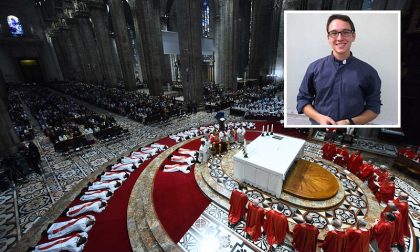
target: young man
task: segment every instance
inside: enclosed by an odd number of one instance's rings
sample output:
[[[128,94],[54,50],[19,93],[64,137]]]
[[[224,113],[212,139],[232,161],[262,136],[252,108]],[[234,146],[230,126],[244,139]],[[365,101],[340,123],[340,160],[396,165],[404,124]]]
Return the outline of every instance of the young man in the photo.
[[[90,215],[84,215],[84,216],[66,221],[62,222],[57,222],[49,225],[47,230],[48,238],[49,240],[64,236],[74,232],[89,232],[91,229],[96,220],[94,216]]]
[[[346,247],[345,252],[355,252],[353,251],[362,252],[369,252],[370,250],[369,248],[371,236],[371,232],[367,227],[367,222],[363,219],[359,219],[358,222],[357,228],[350,228],[346,230]]]
[[[313,219],[310,215],[306,215],[305,218],[305,223],[296,224],[293,230],[293,241],[292,243],[297,252],[315,252],[317,248],[317,238],[319,234],[319,230],[312,224],[313,220]]]
[[[333,230],[328,231],[324,241],[323,242],[320,247],[322,248],[324,252],[328,252],[343,251],[346,247],[346,238],[345,231],[341,228],[342,224],[341,220],[335,218],[332,222]]]
[[[380,112],[381,101],[380,98],[381,81],[376,70],[368,64],[360,60],[353,56],[350,50],[352,44],[356,38],[355,27],[349,16],[335,14],[330,16],[327,22],[327,38],[332,50],[332,54],[326,57],[320,59],[310,64],[302,81],[297,98],[297,111],[304,114],[309,117],[312,124],[329,125],[344,125],[365,124],[375,119]]]

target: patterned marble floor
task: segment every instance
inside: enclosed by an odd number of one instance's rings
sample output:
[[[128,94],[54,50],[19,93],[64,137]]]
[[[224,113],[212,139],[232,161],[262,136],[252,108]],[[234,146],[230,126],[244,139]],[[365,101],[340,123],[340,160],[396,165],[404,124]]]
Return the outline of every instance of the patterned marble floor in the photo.
[[[227,211],[213,202],[197,220],[188,232],[183,237],[178,244],[185,251],[202,251],[204,242],[206,245],[208,238],[213,247],[206,246],[207,251],[266,251],[268,245],[264,235],[256,242],[247,239],[243,230],[246,222],[242,221],[233,229],[234,232],[226,233],[227,225]],[[332,209],[322,210],[307,210],[286,204],[283,213],[289,218],[289,222],[293,225],[294,221],[291,217],[298,215],[310,214],[314,217],[316,225],[321,231],[320,237],[325,235],[327,226],[334,217],[339,218],[343,221],[344,227],[352,226],[356,222],[356,218],[363,217],[368,213],[368,201],[362,189],[347,175],[333,166],[323,162],[320,158],[322,154],[321,145],[316,143],[306,142],[304,149],[304,159],[316,162],[323,166],[336,176],[345,188],[346,194],[342,203]],[[396,180],[396,196],[401,191],[406,191],[409,195],[410,218],[413,226],[412,233],[412,239],[406,238],[405,240],[408,251],[413,252],[418,251],[420,239],[420,192],[398,177]],[[214,159],[208,166],[209,172],[213,180],[220,186],[230,191],[239,184],[232,177],[232,164],[226,161],[223,168],[221,159]],[[269,195],[264,193],[247,185],[246,192],[249,199],[257,200],[266,209],[274,208],[278,200]],[[295,251],[291,245],[290,237],[287,237],[285,242],[275,250],[277,251]],[[232,155],[227,154],[222,160],[231,158]],[[236,152],[237,147],[234,147],[230,152]],[[382,209],[377,209],[376,214]]]
[[[42,160],[42,176],[32,172],[28,177],[29,183],[15,185],[16,187],[0,193],[0,252],[6,251],[14,245],[34,224],[41,216],[45,215],[50,208],[79,182],[111,160],[122,155],[135,147],[149,143],[185,128],[201,125],[205,125],[216,122],[214,115],[202,112],[185,117],[174,119],[168,122],[147,126],[118,115],[114,114],[84,103],[80,102],[96,112],[113,115],[121,126],[129,130],[129,134],[121,138],[105,142],[98,142],[90,148],[65,156],[55,152],[52,143],[40,132],[39,128],[34,130],[36,135],[34,142],[40,149]],[[229,115],[227,110],[224,115]]]

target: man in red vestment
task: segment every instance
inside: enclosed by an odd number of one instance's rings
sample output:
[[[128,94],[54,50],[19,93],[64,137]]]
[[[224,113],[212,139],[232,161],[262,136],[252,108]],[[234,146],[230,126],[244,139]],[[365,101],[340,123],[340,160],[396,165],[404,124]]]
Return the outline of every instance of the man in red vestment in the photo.
[[[333,162],[338,165],[344,168],[345,168],[346,162],[344,157],[340,154],[336,154],[333,159]]]
[[[235,226],[239,221],[245,217],[246,211],[246,204],[248,203],[248,199],[245,193],[243,193],[241,184],[240,183],[238,189],[233,189],[231,195],[229,202],[230,203],[230,207],[228,217],[228,225],[231,227]]]
[[[391,245],[392,247],[393,241],[393,237],[395,228],[395,224],[394,222],[396,218],[394,214],[389,212],[388,212],[384,214],[385,218],[381,218],[377,224],[373,227],[373,236],[377,243],[379,249],[383,252],[392,252]]]
[[[380,202],[382,204],[386,202],[391,201],[394,199],[395,189],[395,184],[394,182],[395,178],[392,174],[391,176],[389,176],[387,180],[382,182],[380,185],[380,187],[376,193],[375,196],[379,203]]]
[[[360,154],[360,151],[356,150],[358,151],[353,152],[347,164],[347,169],[351,172],[356,175],[360,172],[360,167],[361,167],[363,163],[363,159]]]
[[[322,148],[323,154],[323,158],[327,160],[332,161],[334,156],[335,156],[336,152],[336,147],[332,140],[329,140],[327,143],[326,142]]]
[[[408,200],[408,195],[404,192],[400,192],[399,196],[398,198],[394,200],[395,205],[397,206],[400,213],[401,213],[402,219],[402,227],[403,235],[407,237],[411,236],[410,235],[409,218],[408,214],[409,212],[409,208],[407,200]]]
[[[346,247],[345,252],[369,252],[369,248],[371,237],[371,232],[367,227],[367,222],[363,219],[359,219],[358,223],[357,228],[350,228],[346,230]]]
[[[403,155],[409,159],[413,159],[416,154],[413,149],[409,146],[406,147],[399,150],[399,153]]]
[[[374,167],[371,160],[366,161],[368,162],[364,162],[360,168],[360,172],[357,174],[360,180],[361,179],[362,181],[366,181],[370,179],[374,171]]]
[[[375,194],[378,190],[381,185],[382,182],[386,180],[386,179],[390,174],[388,170],[388,167],[384,165],[380,165],[379,169],[374,170],[373,176],[369,179],[368,185],[372,192]]]
[[[332,222],[332,227],[333,225],[334,229],[329,231],[328,232],[323,243],[319,246],[323,249],[324,252],[339,252],[343,251],[346,247],[346,235],[345,231],[341,228],[342,224],[341,220],[335,218]]]
[[[287,233],[290,233],[288,224],[287,217],[283,214],[281,212],[284,208],[283,204],[279,202],[277,205],[277,210],[271,210],[266,213],[266,219],[264,225],[264,229],[266,233],[267,239],[267,241],[270,246],[270,247],[274,245],[278,245],[284,242],[285,237]]]
[[[400,245],[400,244],[404,246],[404,238],[402,230],[402,217],[396,205],[393,201],[388,201],[387,207],[383,210],[381,214],[381,218],[385,218],[386,211],[387,212],[392,212],[395,216],[396,218],[394,222],[395,226],[393,238],[393,245]]]
[[[259,206],[255,203],[249,203],[248,206],[248,210],[246,222],[246,226],[245,226],[244,230],[250,237],[253,241],[257,241],[261,235],[262,232],[261,229],[264,223],[265,211],[262,207]]]
[[[316,251],[317,239],[319,232],[319,231],[316,227],[312,225],[312,218],[310,215],[306,215],[305,218],[305,223],[297,224],[295,226],[293,230],[293,241],[292,243],[295,248],[297,252],[314,252]]]
[[[337,147],[336,151],[336,155],[338,154],[342,156],[344,160],[345,163],[342,165],[340,166],[346,167],[347,164],[349,159],[349,154],[346,148],[348,147],[346,145],[342,145],[342,147]]]
[[[400,231],[401,235],[397,245],[400,251],[405,251],[405,244],[403,238],[404,236],[409,237],[410,235],[409,218],[408,214],[409,210],[408,201],[407,203],[408,195],[404,192],[400,192],[398,198],[393,201],[395,205],[396,205],[401,216]]]

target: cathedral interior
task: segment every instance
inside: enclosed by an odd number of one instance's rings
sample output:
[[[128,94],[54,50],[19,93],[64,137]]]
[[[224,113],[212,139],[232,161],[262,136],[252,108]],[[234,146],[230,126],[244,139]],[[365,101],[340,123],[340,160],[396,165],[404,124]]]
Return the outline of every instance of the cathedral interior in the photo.
[[[420,96],[420,67],[420,1],[410,0],[94,0],[17,0],[0,2],[0,251],[76,251],[296,251],[292,232],[288,233],[284,241],[272,247],[266,231],[254,239],[247,231],[247,220],[241,219],[234,227],[228,222],[231,192],[241,186],[249,201],[267,211],[277,208],[287,218],[290,231],[309,215],[319,232],[317,252],[334,220],[339,219],[344,230],[355,227],[359,219],[366,220],[370,229],[376,225],[385,206],[377,197],[379,190],[349,170],[349,166],[325,157],[324,144],[330,142],[352,154],[359,150],[364,161],[372,161],[374,167],[386,166],[395,179],[394,198],[407,194],[409,232],[400,243],[392,244],[392,251],[420,251],[420,118],[417,107]],[[284,12],[293,10],[346,12],[357,11],[400,11],[400,128],[364,127],[354,129],[290,128],[284,125],[284,93],[288,84],[284,80]],[[238,155],[277,166],[275,154],[255,157],[252,147],[259,141],[269,141],[276,138],[302,140],[298,155],[293,154],[290,166],[295,170],[286,176],[282,194],[274,193],[250,181],[243,181],[238,174]],[[95,219],[93,226],[68,232],[59,238],[50,238],[50,224],[74,220],[71,214],[84,209]],[[232,137],[211,148],[209,155],[201,149],[215,129],[223,133],[224,128]],[[307,188],[317,185],[324,194],[321,198],[295,186],[298,182]],[[373,238],[369,251],[379,251]],[[290,146],[283,146],[278,155],[284,154]],[[97,194],[98,198],[85,200],[92,194]],[[181,158],[185,163],[181,166],[176,158]],[[325,182],[325,176],[334,182]]]

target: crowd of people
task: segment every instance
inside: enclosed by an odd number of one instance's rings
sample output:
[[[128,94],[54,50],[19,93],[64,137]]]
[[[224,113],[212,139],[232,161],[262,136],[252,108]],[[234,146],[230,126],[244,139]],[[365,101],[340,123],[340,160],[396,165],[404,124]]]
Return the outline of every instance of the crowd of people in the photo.
[[[84,83],[75,83],[71,85],[64,84],[51,86],[51,88],[58,89],[65,93],[83,100],[116,113],[130,118],[144,124],[148,124],[167,120],[172,117],[184,115],[185,113],[182,102],[175,100],[175,97],[163,96],[155,97],[140,91],[127,91],[123,89],[112,88]]]
[[[22,93],[22,96],[30,109],[32,114],[37,120],[43,132],[50,140],[53,144],[56,151],[65,153],[76,150],[76,151],[94,144],[96,139],[103,140],[101,139],[115,138],[127,132],[118,125],[113,117],[104,115],[100,115],[73,101],[65,97],[56,95],[47,89],[36,90],[34,89],[29,92]]]
[[[21,141],[29,141],[34,139],[34,131],[28,115],[23,107],[23,105],[20,98],[19,91],[15,90],[10,90],[8,94],[8,103],[9,115],[12,121],[15,130],[17,135]]]

